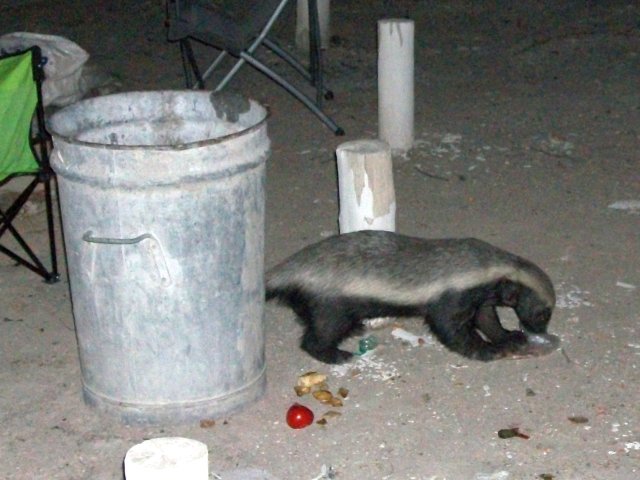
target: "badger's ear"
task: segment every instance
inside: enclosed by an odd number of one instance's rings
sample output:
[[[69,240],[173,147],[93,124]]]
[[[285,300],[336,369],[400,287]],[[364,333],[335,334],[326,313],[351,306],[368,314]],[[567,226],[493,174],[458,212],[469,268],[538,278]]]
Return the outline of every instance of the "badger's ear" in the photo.
[[[510,280],[506,279],[503,279],[499,282],[498,289],[500,300],[500,305],[508,307],[515,307],[518,303],[519,298],[521,289],[519,285]]]

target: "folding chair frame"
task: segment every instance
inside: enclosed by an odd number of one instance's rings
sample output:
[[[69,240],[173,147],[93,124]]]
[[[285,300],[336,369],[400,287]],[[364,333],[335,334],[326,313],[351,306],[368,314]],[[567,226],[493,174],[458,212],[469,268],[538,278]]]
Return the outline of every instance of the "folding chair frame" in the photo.
[[[264,27],[248,47],[239,53],[237,62],[218,84],[215,88],[215,92],[223,90],[245,62],[274,81],[301,102],[337,135],[344,135],[344,130],[337,125],[322,109],[323,98],[329,100],[333,99],[333,93],[323,85],[322,68],[322,54],[319,35],[319,24],[317,0],[308,0],[309,22],[309,65],[308,69],[295,58],[267,36],[278,18],[290,0],[281,0]],[[204,89],[206,81],[229,53],[224,48],[202,75],[197,64],[189,36],[185,36],[179,39],[181,55],[185,76],[187,88]],[[307,80],[316,89],[316,98],[315,103],[311,98],[255,57],[254,53],[260,45],[263,45],[282,59]],[[168,7],[169,22],[180,17],[180,0],[170,0]],[[198,42],[208,44],[204,41],[194,38]],[[192,74],[196,78],[194,83]]]
[[[54,224],[54,216],[52,196],[52,182],[55,189],[55,175],[49,164],[49,151],[51,138],[46,130],[41,88],[41,84],[44,79],[44,66],[46,59],[42,57],[40,47],[35,46],[28,49],[9,55],[3,56],[0,60],[13,55],[21,55],[31,51],[33,77],[36,85],[37,101],[35,112],[36,131],[31,131],[30,147],[39,166],[38,172],[17,172],[10,175],[1,182],[0,186],[4,185],[16,177],[30,175],[35,177],[6,210],[0,209],[0,239],[8,231],[24,251],[22,255],[5,246],[0,244],[0,251],[8,256],[19,264],[26,267],[42,277],[46,283],[56,283],[60,277],[58,270]],[[39,184],[43,184],[44,188],[51,269],[47,269],[12,223]]]

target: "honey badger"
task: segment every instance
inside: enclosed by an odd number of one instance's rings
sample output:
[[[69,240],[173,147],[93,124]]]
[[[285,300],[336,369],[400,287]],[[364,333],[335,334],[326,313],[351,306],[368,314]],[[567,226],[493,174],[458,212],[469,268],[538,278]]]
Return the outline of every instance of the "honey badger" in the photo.
[[[554,288],[548,276],[532,262],[475,238],[429,240],[380,231],[361,231],[330,237],[303,249],[268,271],[266,275],[266,300],[277,299],[292,309],[305,327],[301,347],[313,357],[325,363],[343,363],[353,355],[337,347],[347,337],[362,330],[362,320],[381,317],[423,317],[433,333],[448,349],[473,359],[487,361],[518,354],[524,351],[528,342],[527,334],[545,334],[555,303]],[[496,310],[499,305],[514,308],[523,331],[509,331],[502,327]]]

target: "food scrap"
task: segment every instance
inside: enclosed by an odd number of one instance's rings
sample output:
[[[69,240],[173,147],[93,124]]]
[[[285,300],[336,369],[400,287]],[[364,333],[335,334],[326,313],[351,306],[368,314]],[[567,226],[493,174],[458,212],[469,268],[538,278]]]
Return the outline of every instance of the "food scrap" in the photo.
[[[335,408],[343,406],[343,399],[347,398],[349,394],[349,390],[343,387],[338,388],[338,394],[334,395],[329,389],[327,382],[327,376],[323,374],[314,371],[310,371],[298,377],[297,383],[294,387],[294,390],[299,397],[310,393],[313,397],[321,403]],[[341,415],[337,412],[333,411],[329,411],[319,419],[316,423],[322,425],[327,425],[327,418]],[[291,427],[294,428],[302,428],[300,427]]]
[[[531,437],[519,431],[520,430],[516,427],[517,428],[499,429],[498,434],[499,438],[503,439],[507,439],[516,437],[524,439],[528,439]]]
[[[311,392],[312,388],[318,386],[322,385],[326,380],[327,376],[314,371],[310,371],[298,377],[297,385],[293,388],[298,396],[302,396],[310,392]]]
[[[349,392],[348,389],[341,387],[338,391],[339,396],[334,396],[333,394],[328,388],[326,381],[327,376],[316,372],[308,372],[298,377],[297,385],[294,388],[297,395],[302,396],[312,392],[313,397],[324,404],[328,404],[334,407],[339,407],[343,405],[342,399],[346,398]]]
[[[314,418],[313,412],[307,407],[296,403],[291,406],[287,412],[286,417],[287,424],[294,429],[300,429],[306,427],[312,423]]]
[[[341,399],[333,395],[330,391],[326,390],[317,390],[311,395],[315,398],[322,403],[331,405],[334,407],[338,407],[344,405]]]
[[[325,412],[322,416],[317,422],[316,420],[316,424],[321,425],[323,426],[328,424],[327,418],[331,418],[338,417],[342,415],[340,412],[332,410],[328,410],[330,411]]]
[[[203,428],[210,428],[214,426],[215,426],[215,420],[211,419],[203,419],[201,420],[200,421],[200,427]]]
[[[315,398],[322,403],[330,403],[331,399],[333,398],[333,394],[329,391],[325,390],[318,390],[312,393],[313,397]]]
[[[338,417],[342,415],[342,413],[334,410],[329,410],[323,414],[323,418],[327,418]]]
[[[589,422],[588,418],[584,416],[578,416],[572,416],[568,417],[568,420],[576,424],[584,424]]]

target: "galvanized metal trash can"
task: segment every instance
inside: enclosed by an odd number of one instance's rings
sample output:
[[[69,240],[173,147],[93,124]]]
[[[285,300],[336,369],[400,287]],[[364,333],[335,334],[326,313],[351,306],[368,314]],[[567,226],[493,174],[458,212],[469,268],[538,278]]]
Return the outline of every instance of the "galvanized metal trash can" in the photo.
[[[266,128],[267,111],[258,104],[238,96],[197,91],[128,92],[85,100],[57,112],[49,121],[54,143],[52,166],[57,174],[73,308],[85,401],[129,423],[174,423],[226,415],[259,398],[265,389],[265,370],[263,320],[264,298],[263,269],[265,165],[270,145]]]

